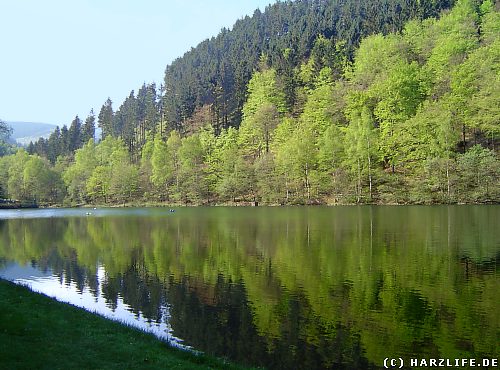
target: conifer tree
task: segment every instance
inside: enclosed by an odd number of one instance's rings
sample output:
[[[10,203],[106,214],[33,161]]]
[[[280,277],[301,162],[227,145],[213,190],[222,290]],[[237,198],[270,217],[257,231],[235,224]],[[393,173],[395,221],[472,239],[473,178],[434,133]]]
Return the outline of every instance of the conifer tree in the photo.
[[[112,101],[108,96],[108,98],[102,107],[99,113],[98,118],[98,125],[102,131],[102,137],[103,139],[110,135],[118,135],[113,125],[113,118],[114,114],[112,106]]]
[[[92,109],[89,114],[85,121],[85,122],[82,127],[82,131],[81,136],[82,144],[88,143],[89,140],[95,138],[95,115],[93,109]]]

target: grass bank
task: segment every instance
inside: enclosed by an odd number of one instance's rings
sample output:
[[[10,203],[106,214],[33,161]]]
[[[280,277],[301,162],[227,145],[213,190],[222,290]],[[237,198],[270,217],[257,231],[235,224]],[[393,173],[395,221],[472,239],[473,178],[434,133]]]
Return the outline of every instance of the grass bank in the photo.
[[[138,330],[104,318],[68,304],[62,303],[7,281],[0,280],[0,368],[17,369],[240,369],[242,368],[207,356],[197,355],[168,346],[151,335]]]

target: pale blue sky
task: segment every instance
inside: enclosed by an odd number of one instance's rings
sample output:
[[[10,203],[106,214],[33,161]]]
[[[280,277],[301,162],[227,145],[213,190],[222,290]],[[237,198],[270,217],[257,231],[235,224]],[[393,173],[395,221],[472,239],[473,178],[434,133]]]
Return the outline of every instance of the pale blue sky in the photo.
[[[97,114],[108,96],[112,98],[115,110],[133,88],[135,92],[145,82],[162,83],[165,66],[205,39],[216,35],[224,27],[231,27],[237,19],[250,15],[259,7],[262,11],[273,0],[81,0],[0,0],[0,118],[4,120],[43,122],[60,125],[69,124],[77,113],[84,120],[92,107]]]

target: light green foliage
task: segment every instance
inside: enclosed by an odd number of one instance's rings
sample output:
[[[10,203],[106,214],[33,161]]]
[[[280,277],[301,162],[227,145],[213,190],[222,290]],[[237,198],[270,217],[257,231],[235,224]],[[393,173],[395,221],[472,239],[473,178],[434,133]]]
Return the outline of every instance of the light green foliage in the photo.
[[[16,154],[11,156],[2,158],[0,162],[0,176],[2,176],[0,183],[0,196],[36,204],[51,204],[61,202],[64,194],[64,186],[59,172],[52,168],[49,162],[45,159],[35,155],[30,155],[23,149],[19,149]]]
[[[5,157],[0,157],[0,198],[7,198],[8,196],[8,188],[9,172],[10,164],[12,157],[13,156],[3,156]]]
[[[471,202],[491,201],[500,197],[500,162],[493,152],[478,145],[475,145],[464,154],[459,155],[457,162],[460,175],[459,184],[458,200],[462,202]]]
[[[480,8],[480,12],[482,16],[481,21],[481,29],[482,35],[481,40],[483,44],[489,44],[497,40],[500,33],[500,13],[494,9],[494,5],[495,6],[491,0],[484,0]]]
[[[292,182],[293,162],[290,153],[292,149],[294,133],[296,132],[298,125],[297,121],[291,118],[284,118],[276,129],[273,144],[273,153],[275,157],[276,171],[278,175],[282,180],[283,188],[284,192],[283,197],[285,202],[289,202],[294,186]]]
[[[272,146],[274,153],[278,153],[281,147],[286,144],[286,143],[291,137],[293,133],[298,127],[298,121],[294,119],[289,117],[285,117],[279,124],[276,129],[274,133],[273,141]]]
[[[100,165],[95,168],[90,177],[86,182],[86,192],[88,197],[94,202],[102,202],[106,203],[109,199],[109,180],[111,174],[108,167]]]
[[[355,184],[355,191],[356,201],[360,202],[367,192],[367,199],[371,202],[373,195],[373,178],[374,166],[378,157],[377,148],[377,137],[374,126],[374,120],[371,112],[363,103],[364,97],[359,95],[352,97],[348,111],[348,115],[350,122],[349,126],[344,129],[345,137],[345,158],[344,163],[350,172]],[[368,191],[363,191],[366,183]]]
[[[173,183],[173,188],[172,193],[177,196],[180,191],[180,168],[181,164],[180,163],[179,150],[181,146],[181,140],[180,136],[177,131],[172,131],[167,141],[167,147],[171,154],[170,157],[172,173]]]
[[[207,193],[208,197],[212,197],[216,191],[217,183],[217,175],[214,171],[214,161],[218,161],[215,158],[218,145],[218,138],[215,134],[215,129],[210,125],[206,125],[199,130],[200,143],[203,149],[204,157],[204,170],[207,189]],[[224,132],[225,130],[221,130]]]
[[[269,68],[262,71],[258,71],[253,74],[251,79],[248,84],[248,98],[243,108],[243,121],[244,121],[252,117],[260,107],[266,103],[272,103],[280,113],[284,113],[286,111],[284,94],[278,88],[276,84],[276,70]]]
[[[280,144],[276,151],[276,170],[279,175],[282,179],[284,184],[284,188],[285,194],[284,193],[285,202],[288,203],[289,202],[293,192],[298,186],[294,184],[295,180],[293,173],[294,169],[294,163],[292,155],[294,142],[292,141],[293,136],[291,135]],[[292,132],[289,134],[293,134],[293,130]]]
[[[300,129],[293,132],[289,139],[280,146],[277,152],[277,168],[285,180],[286,201],[289,202],[292,195],[299,201],[310,201],[312,197],[318,195],[319,183],[319,176],[317,170],[317,158],[318,150],[315,135],[311,130],[304,130]]]
[[[68,189],[69,201],[75,203],[85,202],[89,201],[94,202],[107,202],[111,201],[124,202],[135,197],[139,183],[139,171],[130,161],[128,152],[123,141],[109,135],[96,146],[92,138],[85,146],[75,152],[75,162],[64,172],[64,180]]]
[[[302,63],[298,68],[296,73],[298,78],[301,83],[305,88],[307,92],[314,88],[314,83],[316,76],[317,72],[314,58],[309,58],[307,62]]]
[[[455,148],[460,140],[460,130],[453,115],[449,99],[442,99],[436,102],[427,101],[421,106],[416,115],[404,123],[398,136],[400,137],[401,156],[400,158],[402,167],[414,176],[410,180],[413,184],[410,190],[412,200],[419,203],[426,202],[452,202],[455,189],[455,173],[453,157]]]
[[[293,165],[293,172],[296,178],[302,182],[302,186],[308,201],[314,196],[315,198],[318,194],[319,182],[319,178],[317,170],[317,161],[318,147],[317,147],[314,133],[309,130],[303,132],[297,131],[295,134],[290,147],[291,149],[291,155],[294,162]]]
[[[479,129],[487,135],[491,139],[499,139],[500,133],[500,39],[497,40],[488,45],[481,47],[470,53],[467,59],[452,73],[451,78],[452,96],[454,105],[454,109],[461,118],[461,121],[469,128]]]
[[[410,168],[417,167],[424,164],[427,159],[434,158],[449,158],[460,139],[460,132],[454,121],[450,107],[446,100],[436,102],[427,102],[420,108],[415,116],[408,120],[403,124],[398,132],[398,136],[401,149],[401,155],[400,159],[403,166]]]
[[[141,167],[144,167],[150,169],[151,162],[151,158],[153,154],[154,148],[154,137],[151,131],[147,131],[145,143],[141,151]]]
[[[207,164],[208,180],[212,180],[215,185],[214,189],[223,201],[231,201],[252,200],[254,196],[254,192],[253,187],[255,183],[253,166],[250,161],[245,159],[238,145],[238,131],[232,128],[222,131],[213,144],[211,153],[208,157]]]
[[[24,167],[23,176],[23,184],[27,199],[34,199],[35,203],[42,202],[57,201],[54,196],[58,193],[56,188],[59,184],[56,183],[58,175],[54,170],[52,170],[48,161],[37,156],[31,156]]]
[[[169,168],[168,157],[167,143],[163,139],[161,134],[157,133],[154,138],[153,147],[150,160],[151,162],[151,170],[152,168],[151,180],[152,184],[160,191],[165,191],[167,184],[167,180],[169,176],[169,169],[171,173],[171,169]]]
[[[155,135],[152,155],[151,156],[151,181],[155,188],[155,193],[158,194],[160,200],[168,200],[171,198],[175,199],[179,198],[180,170],[179,149],[181,145],[181,139],[179,133],[173,129],[170,134],[166,142],[163,140],[162,136],[159,132]]]
[[[310,129],[316,136],[320,136],[327,128],[333,124],[333,116],[335,112],[336,104],[334,100],[334,89],[333,84],[330,78],[330,72],[329,68],[323,68],[316,82],[317,86],[309,92],[304,108],[303,112],[300,117],[300,123],[301,127]]]
[[[254,191],[255,179],[253,165],[242,156],[236,147],[230,147],[224,154],[224,160],[221,173],[222,177],[217,186],[217,190],[222,200],[226,201],[251,200],[255,199]]]
[[[182,139],[180,148],[179,149],[179,157],[180,169],[179,167],[180,182],[182,185],[179,189],[182,201],[186,203],[192,202],[197,204],[203,201],[208,192],[208,189],[205,178],[204,158],[205,156],[200,138],[198,134],[195,134]]]
[[[424,163],[423,171],[419,172],[419,176],[412,179],[414,183],[410,191],[410,199],[412,202],[429,204],[436,203],[450,203],[456,201],[456,187],[457,181],[456,164],[454,160],[449,158],[435,157],[430,157]]]
[[[404,62],[400,62],[391,67],[390,74],[387,79],[374,84],[370,90],[370,94],[378,100],[374,110],[374,114],[379,124],[379,148],[385,162],[394,167],[400,159],[400,150],[399,145],[401,129],[401,125],[415,114],[419,105],[423,101],[424,95],[423,87],[419,75],[419,66],[414,62],[410,64]]]
[[[255,72],[248,85],[248,98],[243,108],[243,120],[240,127],[239,144],[246,155],[256,157],[260,156],[264,151],[268,153],[271,136],[271,131],[277,126],[279,114],[286,112],[285,94],[276,87],[276,72],[272,69],[266,69],[259,72]]]
[[[279,121],[279,114],[274,104],[265,102],[261,105],[250,118],[244,121],[244,125],[240,129],[239,138],[239,142],[242,148],[243,153],[247,156],[255,158],[259,157],[264,153],[268,153],[270,149],[270,144],[272,140],[272,134]]]
[[[257,160],[254,165],[255,171],[255,190],[260,201],[262,201],[266,204],[274,204],[280,202],[280,196],[283,192],[283,186],[281,178],[277,172],[275,159],[273,153],[266,153]]]
[[[442,17],[436,22],[433,30],[436,35],[432,51],[424,67],[428,74],[431,84],[435,85],[430,90],[437,95],[442,95],[447,89],[447,76],[457,65],[461,63],[466,54],[472,51],[477,47],[479,40],[477,29],[478,17],[473,0],[459,0],[450,13]]]
[[[117,144],[110,156],[110,175],[109,188],[110,196],[117,201],[124,202],[134,199],[138,189],[139,174],[136,166],[131,163],[128,151],[123,142]]]
[[[72,202],[78,203],[86,201],[87,186],[87,182],[91,175],[97,165],[96,150],[94,141],[91,138],[83,147],[75,152],[75,160],[66,170],[63,174],[63,178],[66,185],[69,199]]]
[[[345,181],[345,177],[343,168],[345,148],[345,138],[342,128],[334,125],[328,127],[319,139],[318,165],[320,170],[322,192],[326,194],[332,194],[334,199],[338,199],[339,194],[343,192],[346,187]]]
[[[398,145],[399,138],[396,133],[403,122],[415,114],[417,108],[424,98],[424,89],[422,85],[419,66],[416,62],[408,63],[410,46],[403,37],[395,35],[374,35],[363,40],[357,52],[355,61],[351,71],[348,75],[355,90],[347,93],[348,105],[345,112],[350,119],[351,129],[346,132],[348,138],[357,142],[355,152],[360,152],[359,143],[366,142],[366,138],[356,139],[356,132],[364,132],[360,128],[367,125],[360,125],[359,121],[362,115],[367,117],[372,110],[379,127],[379,140],[377,144],[385,164],[394,168],[399,156]],[[351,170],[358,167],[357,199],[360,200],[361,190],[360,176],[363,160],[359,165],[351,163]],[[356,155],[355,158],[369,158],[365,155]],[[349,150],[349,143],[345,149]],[[370,151],[376,150],[373,146]],[[356,91],[366,91],[361,93]]]
[[[139,180],[140,182],[139,187],[143,190],[143,194],[146,199],[151,195],[152,185],[151,179],[152,173],[152,166],[151,159],[153,154],[154,148],[154,137],[151,131],[147,131],[145,137],[145,142],[142,148],[141,152],[141,156],[139,168]]]
[[[217,187],[224,176],[223,171],[225,162],[230,155],[226,154],[238,148],[238,129],[230,128],[226,130],[222,130],[218,137],[217,136],[212,146],[210,152],[206,157],[205,161],[207,166],[207,177],[211,185]]]
[[[354,84],[364,88],[374,83],[376,79],[387,74],[392,69],[394,65],[400,63],[406,59],[405,54],[407,46],[400,36],[392,34],[385,36],[378,34],[363,39],[355,55],[355,62],[351,70],[345,74]]]
[[[99,165],[111,165],[114,159],[113,152],[117,151],[122,153],[116,155],[125,155],[121,151],[124,145],[124,143],[122,139],[114,137],[107,137],[99,143],[96,147],[96,160]]]
[[[29,160],[29,155],[24,149],[20,149],[11,159],[10,165],[8,173],[9,177],[8,182],[8,190],[9,198],[13,199],[22,200],[27,199],[27,195],[26,190],[24,187],[24,169],[26,164]]]
[[[427,18],[429,19],[421,20],[417,19],[409,21],[405,26],[403,32],[403,38],[406,42],[408,46],[408,51],[410,55],[418,61],[421,66],[424,62],[429,58],[436,43],[436,37],[440,36],[436,29],[436,18]]]
[[[324,67],[319,72],[314,81],[313,87],[309,90],[303,111],[298,120],[286,119],[276,128],[274,143],[276,147],[276,169],[285,179],[285,186],[286,198],[288,202],[293,192],[298,199],[316,199],[330,180],[324,172],[319,171],[318,155],[321,147],[320,142],[326,131],[338,124],[335,119],[339,111],[339,103],[335,98],[335,87],[331,78],[331,71],[330,67]]]

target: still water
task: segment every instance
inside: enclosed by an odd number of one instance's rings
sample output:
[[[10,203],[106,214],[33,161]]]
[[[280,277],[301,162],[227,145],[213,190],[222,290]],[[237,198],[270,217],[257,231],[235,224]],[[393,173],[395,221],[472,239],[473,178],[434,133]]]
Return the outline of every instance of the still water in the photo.
[[[500,338],[500,206],[413,206],[407,207],[354,206],[348,207],[232,208],[178,208],[175,213],[164,209],[129,209],[0,211],[0,276],[24,284],[53,297],[141,327],[174,344],[227,358],[239,363],[279,369],[382,368],[384,358],[498,358]]]

